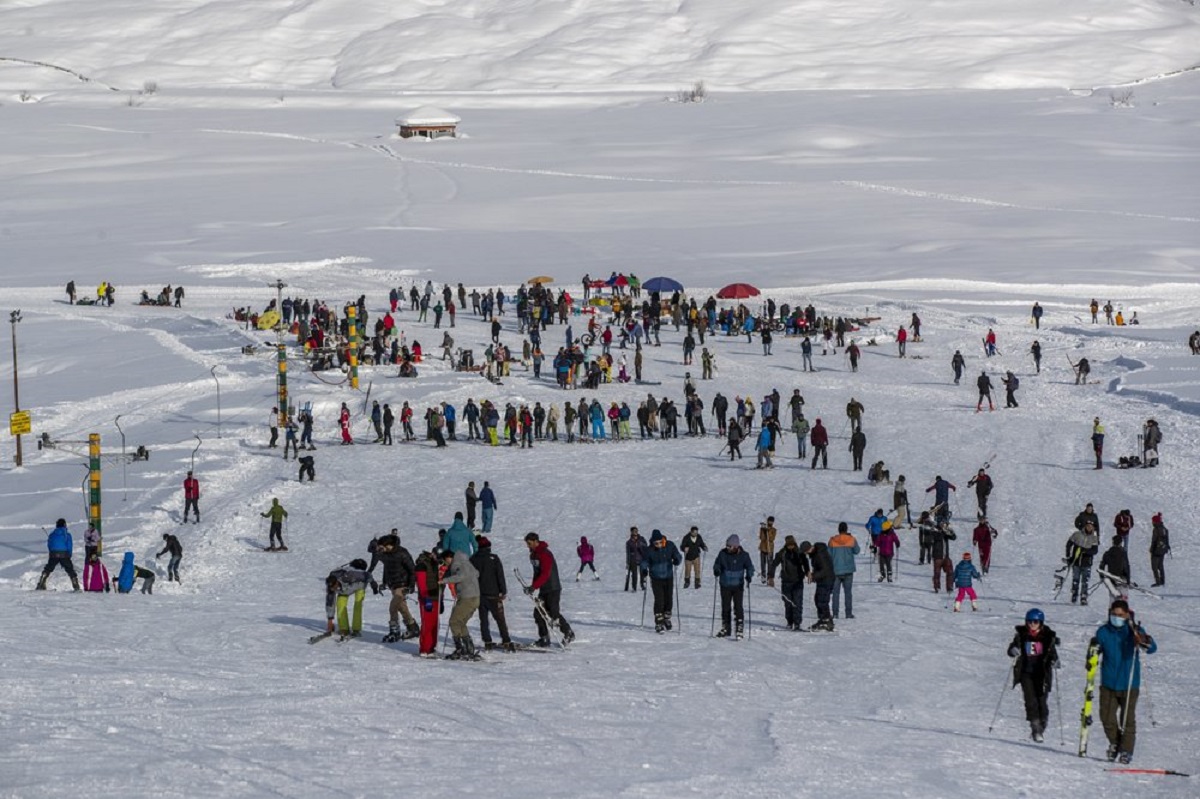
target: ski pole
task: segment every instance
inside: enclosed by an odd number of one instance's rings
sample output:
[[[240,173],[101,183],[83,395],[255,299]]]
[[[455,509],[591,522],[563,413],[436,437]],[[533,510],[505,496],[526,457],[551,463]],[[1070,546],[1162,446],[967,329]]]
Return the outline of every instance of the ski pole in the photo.
[[[1004,682],[1002,688],[988,732],[992,732],[998,718],[1005,695],[1010,688],[1009,681],[1009,675],[1006,671]],[[1017,656],[1011,659],[1010,669],[1016,666]]]
[[[441,647],[444,654],[446,648],[449,636],[450,631],[450,627],[448,623],[447,624],[446,629],[443,635],[442,645]],[[457,605],[457,598],[455,603]]]
[[[713,585],[712,619],[710,631],[710,637],[715,636],[715,625],[717,601],[717,584],[718,580],[714,576]]]
[[[647,595],[647,593],[643,584],[642,591],[643,595],[643,599],[641,607],[641,619],[639,623],[639,627],[644,627],[644,621]]]
[[[674,612],[679,634],[682,634],[682,617],[680,607],[680,591],[677,576],[678,569],[673,570],[674,591],[675,595]]]
[[[753,618],[752,609],[752,594],[751,585],[747,584],[746,589],[747,611],[747,625],[746,629],[747,633],[747,641],[752,637]]]
[[[1064,720],[1061,708],[1061,690],[1055,690],[1057,709],[1060,731],[1060,746],[1065,746]],[[1059,670],[1060,666],[1056,660],[1054,668],[1056,672]],[[1057,677],[1055,681],[1057,682]]]

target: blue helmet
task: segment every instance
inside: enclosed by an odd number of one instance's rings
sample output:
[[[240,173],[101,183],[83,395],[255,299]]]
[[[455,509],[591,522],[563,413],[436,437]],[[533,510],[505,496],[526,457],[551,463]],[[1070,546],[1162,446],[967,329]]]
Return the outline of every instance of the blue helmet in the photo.
[[[1025,623],[1033,622],[1044,623],[1045,615],[1041,609],[1033,608],[1026,612],[1025,619]]]

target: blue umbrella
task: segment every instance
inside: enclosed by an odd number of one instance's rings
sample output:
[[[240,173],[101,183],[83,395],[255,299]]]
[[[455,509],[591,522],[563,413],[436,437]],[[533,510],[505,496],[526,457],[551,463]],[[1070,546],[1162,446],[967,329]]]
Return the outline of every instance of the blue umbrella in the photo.
[[[671,278],[659,276],[651,278],[642,284],[643,289],[650,292],[657,292],[662,293],[678,291],[682,291],[684,287],[681,283]]]

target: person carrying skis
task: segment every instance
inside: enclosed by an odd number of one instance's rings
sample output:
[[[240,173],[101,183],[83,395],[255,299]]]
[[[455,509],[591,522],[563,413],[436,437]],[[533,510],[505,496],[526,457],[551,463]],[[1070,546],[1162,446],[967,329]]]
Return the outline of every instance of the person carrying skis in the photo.
[[[955,485],[944,479],[941,475],[937,475],[933,484],[926,489],[926,493],[935,492],[935,520],[940,523],[949,522],[951,515],[949,507],[949,491],[957,491]]]
[[[993,329],[989,328],[986,336],[984,340],[985,349],[987,357],[992,357],[998,354],[996,345],[997,339],[996,335]]]
[[[954,375],[954,384],[959,385],[965,366],[965,359],[959,350],[956,350],[952,359],[951,364]]]
[[[703,538],[699,533],[697,526],[692,526],[689,531],[683,538],[680,545],[684,556],[684,589],[689,588],[694,577],[695,588],[699,590],[701,582],[701,553],[707,553],[708,548]]]
[[[973,587],[973,579],[983,579],[972,563],[972,553],[968,551],[963,553],[962,559],[954,569],[954,578],[955,586],[958,590],[954,604],[954,612],[959,612],[962,600],[965,596],[970,599],[973,612],[978,610],[976,593]]]
[[[468,553],[446,547],[441,554],[442,562],[447,568],[440,581],[441,585],[455,586],[455,602],[448,622],[455,647],[453,652],[446,658],[453,660],[480,660],[466,624],[480,607],[480,588],[477,569],[470,561]]]
[[[1157,587],[1165,585],[1165,578],[1164,559],[1171,550],[1169,539],[1169,530],[1164,526],[1162,513],[1157,513],[1152,518],[1153,527],[1150,548],[1151,567],[1154,580],[1152,587]]]
[[[714,560],[713,574],[720,589],[722,626],[715,636],[720,638],[729,637],[732,629],[737,640],[743,638],[743,598],[745,589],[750,585],[755,572],[751,558],[741,547],[739,538],[735,533],[727,538],[725,547]]]
[[[1126,601],[1117,598],[1110,605],[1108,622],[1098,629],[1092,642],[1098,646],[1101,659],[1100,717],[1108,742],[1107,757],[1110,762],[1115,760],[1126,766],[1131,762],[1136,740],[1136,707],[1140,691],[1140,650],[1153,655],[1157,650],[1157,643],[1136,620]]]
[[[74,591],[82,591],[72,560],[73,540],[64,518],[59,518],[54,529],[48,536],[47,542],[48,554],[48,560],[37,583],[36,590],[46,590],[47,582],[50,575],[57,567],[61,566],[69,577]]]
[[[625,545],[627,570],[624,591],[638,591],[639,575],[641,576],[641,590],[646,590],[646,582],[644,573],[640,567],[645,557],[647,547],[645,539],[641,537],[638,528],[635,526],[630,528],[630,536]]]
[[[834,587],[834,567],[826,544],[822,542],[814,544],[804,540],[799,547],[800,552],[809,559],[811,567],[808,580],[815,584],[814,602],[819,619],[809,628],[812,630],[824,630],[832,632],[834,628],[834,622],[830,610],[830,600]]]
[[[984,468],[980,468],[975,476],[970,479],[968,483],[968,487],[974,487],[977,498],[978,514],[981,518],[987,515],[987,507],[988,499],[993,488],[993,482],[990,476],[986,472]]]
[[[810,442],[813,448],[813,456],[810,468],[815,470],[818,460],[821,461],[823,469],[827,469],[827,459],[828,435],[827,429],[823,426],[821,418],[817,418],[810,433]]]
[[[162,557],[163,554],[169,553],[170,557],[167,568],[168,577],[168,581],[180,582],[179,577],[178,570],[183,554],[183,549],[181,544],[176,536],[171,534],[163,534],[164,548],[155,555],[156,558]]]
[[[981,412],[983,403],[985,398],[989,406],[989,411],[994,411],[994,404],[991,396],[992,384],[985,370],[977,379],[977,387],[979,392],[979,396],[976,409],[976,413]]]
[[[985,576],[989,572],[992,544],[998,533],[995,528],[991,526],[986,517],[981,514],[977,525],[973,531],[972,537],[973,543],[979,553],[982,572]]]
[[[672,629],[674,577],[675,570],[682,562],[682,556],[674,543],[669,540],[656,528],[651,535],[649,549],[641,565],[643,580],[648,573],[654,600],[655,632],[660,633]]]
[[[781,580],[780,593],[783,600],[785,621],[789,630],[800,631],[802,622],[803,584],[810,571],[807,556],[803,553],[792,535],[786,535],[784,546],[776,553],[771,561],[767,583],[768,587],[774,587],[776,571],[780,572]]]
[[[1111,598],[1129,599],[1127,589],[1132,585],[1130,563],[1120,535],[1113,535],[1110,548],[1106,550],[1101,559],[1099,567],[1101,581],[1109,593]]]
[[[1013,687],[1020,685],[1022,690],[1027,720],[1030,724],[1032,740],[1039,743],[1043,742],[1049,714],[1048,696],[1053,687],[1053,671],[1058,665],[1057,636],[1053,630],[1046,625],[1043,611],[1033,607],[1025,614],[1025,624],[1015,626],[1015,635],[1007,650],[1009,657],[1013,659],[1012,673]]]
[[[289,514],[280,504],[277,498],[272,498],[272,504],[268,510],[260,515],[264,518],[270,518],[269,545],[266,551],[288,551],[282,537],[283,521]],[[276,546],[276,540],[278,540],[278,546]]]
[[[848,524],[844,521],[839,523],[837,534],[828,541],[829,552],[833,565],[835,584],[832,597],[832,616],[836,619],[839,615],[839,602],[841,594],[844,593],[846,604],[846,619],[853,619],[852,600],[853,577],[856,570],[855,558],[861,551],[858,541],[848,532]]]
[[[375,594],[379,594],[379,587],[374,578],[368,573],[366,560],[356,559],[328,574],[326,580],[326,591],[325,606],[327,621],[326,634],[334,633],[335,608],[338,621],[338,631],[342,637],[361,637],[363,603],[367,584],[371,586]],[[348,603],[351,596],[355,598],[355,605],[352,625],[348,616]]]
[[[389,632],[381,639],[384,644],[416,637],[420,630],[407,605],[407,595],[413,588],[416,567],[409,551],[403,547],[397,529],[393,528],[390,533],[375,540],[372,550],[372,559],[366,573],[371,577],[377,564],[383,564],[380,590],[392,592],[389,607]],[[399,622],[400,616],[405,620],[406,632],[401,634]]]
[[[185,508],[182,523],[187,523],[189,512],[193,512],[195,517],[195,523],[199,524],[200,518],[198,507],[198,500],[200,496],[200,490],[199,483],[192,471],[188,471],[184,481],[183,486],[185,497]]]
[[[593,545],[589,543],[587,537],[583,535],[577,548],[577,552],[580,562],[579,568],[576,575],[576,582],[580,581],[583,572],[585,567],[590,569],[594,580],[599,580],[599,576],[596,572],[594,564],[595,552]]]
[[[1075,530],[1066,544],[1064,563],[1070,564],[1072,570],[1071,603],[1087,604],[1088,588],[1093,560],[1099,546],[1099,538],[1095,527],[1091,521],[1087,521],[1082,529]]]
[[[549,624],[557,625],[563,636],[563,646],[574,640],[575,635],[568,621],[561,613],[560,605],[562,589],[556,561],[546,542],[540,540],[537,532],[530,532],[523,538],[530,552],[530,559],[533,569],[533,579],[524,592],[531,596],[537,590],[542,609],[535,608],[534,618],[538,628],[539,636],[534,645],[545,647],[550,645]]]

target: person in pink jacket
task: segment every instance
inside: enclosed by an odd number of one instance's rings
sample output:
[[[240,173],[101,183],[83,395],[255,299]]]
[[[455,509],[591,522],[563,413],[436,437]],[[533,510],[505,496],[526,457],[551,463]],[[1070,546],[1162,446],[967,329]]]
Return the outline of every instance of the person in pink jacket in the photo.
[[[111,592],[111,580],[107,569],[101,561],[97,553],[92,553],[88,558],[83,571],[83,590],[89,592]]]
[[[886,578],[887,582],[893,582],[893,560],[900,542],[898,537],[891,525],[887,525],[883,531],[875,538],[874,544],[876,548],[879,565],[879,573],[878,582],[883,582]]]
[[[585,536],[580,538],[580,543],[577,548],[577,554],[580,560],[580,565],[576,577],[576,581],[579,581],[585,567],[590,568],[592,572],[594,581],[599,579],[594,566],[594,548],[588,541],[587,537]]]

